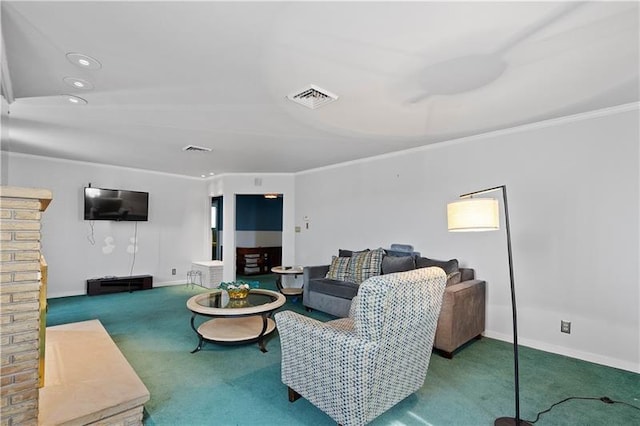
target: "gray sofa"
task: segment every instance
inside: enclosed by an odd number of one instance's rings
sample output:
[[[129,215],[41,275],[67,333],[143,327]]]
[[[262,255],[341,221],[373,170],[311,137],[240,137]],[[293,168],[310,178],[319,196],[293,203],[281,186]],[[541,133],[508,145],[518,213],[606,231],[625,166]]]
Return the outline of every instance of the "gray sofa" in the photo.
[[[448,278],[437,328],[434,347],[450,359],[456,350],[474,338],[480,338],[485,328],[485,281],[475,279],[475,271],[470,268],[459,268],[457,259],[443,261],[421,257],[418,253],[387,250],[382,259],[380,274],[399,272],[423,267],[438,266],[446,271]],[[307,310],[318,310],[341,318],[348,316],[352,298],[357,294],[359,285],[349,281],[326,278],[331,265],[305,266],[303,272],[303,303]],[[340,249],[338,257],[350,257],[352,252]]]

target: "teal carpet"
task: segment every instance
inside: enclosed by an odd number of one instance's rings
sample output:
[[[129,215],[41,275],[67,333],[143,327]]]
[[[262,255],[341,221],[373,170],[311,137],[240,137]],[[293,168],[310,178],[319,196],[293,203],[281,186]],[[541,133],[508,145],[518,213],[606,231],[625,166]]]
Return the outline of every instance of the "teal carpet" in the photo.
[[[207,343],[200,352],[190,354],[197,344],[197,338],[189,324],[191,316],[185,305],[188,298],[207,289],[182,285],[135,292],[96,296],[77,296],[49,300],[47,326],[94,319],[99,319],[149,390],[152,398],[145,406],[145,425],[335,425],[331,419],[304,399],[289,404],[286,387],[280,382],[280,347],[277,332],[267,343],[268,353],[261,353],[256,344],[223,346]],[[424,387],[375,420],[371,425],[491,425],[496,417],[514,415],[512,348],[510,344],[485,338],[473,342],[449,360],[434,353]],[[568,397],[606,397],[640,407],[640,375],[527,348],[520,348],[521,417],[533,421],[537,413]],[[640,424],[640,410],[621,403],[607,404],[597,400],[571,400],[555,407],[540,418],[536,425],[615,425]],[[307,314],[324,321],[332,318],[319,312],[306,313],[300,303],[289,300],[283,308]],[[261,288],[276,289],[272,275],[258,276]]]

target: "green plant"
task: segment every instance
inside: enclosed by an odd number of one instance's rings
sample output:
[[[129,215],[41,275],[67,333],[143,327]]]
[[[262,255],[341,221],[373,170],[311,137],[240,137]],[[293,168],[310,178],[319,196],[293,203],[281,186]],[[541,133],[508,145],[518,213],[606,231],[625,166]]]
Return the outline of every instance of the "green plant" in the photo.
[[[257,288],[259,287],[259,282],[255,281],[250,282],[246,281],[235,281],[231,282],[222,282],[219,287],[220,288],[226,290],[246,289]]]

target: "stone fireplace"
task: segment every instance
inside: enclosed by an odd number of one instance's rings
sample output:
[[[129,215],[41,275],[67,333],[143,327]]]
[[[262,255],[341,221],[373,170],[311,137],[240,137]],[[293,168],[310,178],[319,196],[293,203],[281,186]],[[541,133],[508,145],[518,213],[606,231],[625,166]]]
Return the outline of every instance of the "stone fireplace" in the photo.
[[[40,354],[44,347],[44,322],[40,315],[44,313],[46,301],[46,288],[42,285],[46,278],[46,264],[41,254],[40,233],[41,212],[45,210],[52,198],[51,192],[45,189],[25,188],[2,186],[0,190],[0,341],[2,371],[1,376],[1,404],[0,417],[3,426],[38,424],[39,387],[44,373],[42,369],[44,364]]]

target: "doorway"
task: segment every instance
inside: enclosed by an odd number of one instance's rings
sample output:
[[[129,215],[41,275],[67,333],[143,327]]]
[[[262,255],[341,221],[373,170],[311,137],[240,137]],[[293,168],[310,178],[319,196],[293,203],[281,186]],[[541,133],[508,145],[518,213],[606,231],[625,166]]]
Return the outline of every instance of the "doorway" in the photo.
[[[213,260],[222,260],[222,241],[223,219],[223,196],[213,197],[211,205],[211,241],[212,245],[211,258]]]
[[[236,219],[235,223],[236,261],[236,274],[242,276],[266,274],[270,274],[272,267],[281,265],[282,252],[283,210],[283,194],[236,194]]]

